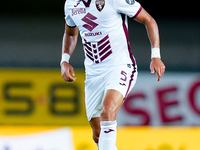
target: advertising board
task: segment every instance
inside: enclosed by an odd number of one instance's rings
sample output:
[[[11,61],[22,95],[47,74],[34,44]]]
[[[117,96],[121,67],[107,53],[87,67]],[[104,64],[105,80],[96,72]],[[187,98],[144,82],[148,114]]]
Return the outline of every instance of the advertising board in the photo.
[[[2,136],[1,132],[1,128],[0,131],[0,150],[74,150],[74,148],[72,136],[72,130],[69,128],[60,128],[50,129],[47,127],[46,129],[44,128],[39,129],[38,127],[32,128],[34,127],[25,127],[21,128],[13,127],[9,127],[11,128],[6,128],[8,132],[6,133],[10,134],[9,129],[13,131],[11,135],[8,135],[5,133],[5,129]],[[27,134],[27,129],[31,133]],[[19,131],[16,130],[21,130],[19,134]]]
[[[98,150],[92,139],[92,133],[91,128],[86,126],[76,127],[37,127],[32,127],[28,126],[24,127],[4,127],[0,126],[0,150]],[[199,150],[200,128],[196,128],[186,127],[184,128],[178,127],[118,127],[116,147],[117,146],[118,150]]]
[[[155,81],[157,80],[156,75],[152,75],[148,72],[143,72],[138,74],[138,81],[126,100],[124,102],[119,112],[117,117],[119,125],[148,125],[159,126],[166,125],[189,126],[200,126],[200,74],[196,73],[166,73],[163,77],[160,82]]]
[[[3,125],[87,125],[88,123],[85,113],[84,96],[84,71],[76,71],[76,75],[77,79],[75,83],[65,83],[61,76],[60,70],[50,70],[44,69],[30,70],[22,69],[24,70],[16,69],[7,70],[0,70],[0,124]]]
[[[61,76],[60,70],[50,70],[46,69],[42,70],[39,69],[35,70],[6,69],[4,70],[0,69],[0,125],[65,125],[69,126],[74,125],[88,125],[88,122],[86,118],[84,98],[84,84],[85,76],[83,70],[75,70],[76,78],[77,78],[75,82],[69,83],[64,82]],[[200,126],[200,73],[165,73],[160,82],[157,82],[157,78],[149,72],[139,72],[138,79],[135,86],[126,99],[120,109],[117,117],[118,125],[121,126],[137,126],[144,125],[161,126],[166,125],[189,126]]]

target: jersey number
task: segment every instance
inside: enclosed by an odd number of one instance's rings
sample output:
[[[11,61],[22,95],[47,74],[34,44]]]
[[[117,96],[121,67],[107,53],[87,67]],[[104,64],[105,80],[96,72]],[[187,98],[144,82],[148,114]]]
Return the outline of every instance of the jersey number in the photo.
[[[124,82],[120,83],[122,82],[118,83],[123,86],[126,86],[126,84],[125,84],[127,80],[127,73],[125,71],[121,71],[121,75],[124,77],[119,78]]]

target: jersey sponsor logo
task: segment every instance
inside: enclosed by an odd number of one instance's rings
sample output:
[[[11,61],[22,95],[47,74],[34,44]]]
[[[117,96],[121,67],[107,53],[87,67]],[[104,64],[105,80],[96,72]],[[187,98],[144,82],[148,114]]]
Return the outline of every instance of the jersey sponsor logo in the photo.
[[[84,49],[87,57],[95,63],[99,63],[105,60],[108,56],[112,54],[112,51],[110,43],[109,37],[108,35],[106,36],[98,42],[96,43],[87,42],[84,38]]]
[[[125,0],[128,4],[133,5],[135,2],[135,0]]]
[[[85,14],[86,13],[86,9],[85,8],[82,8],[78,9],[72,9],[72,16],[81,14]]]
[[[92,20],[96,20],[98,18],[89,13],[87,13],[81,20],[85,22],[86,24],[83,25],[83,27],[90,31],[91,31],[96,27],[99,25]]]
[[[87,37],[94,36],[98,36],[102,35],[102,32],[98,32],[94,33],[85,33],[86,38]]]
[[[95,2],[97,10],[100,11],[102,11],[105,5],[105,0],[96,0]]]

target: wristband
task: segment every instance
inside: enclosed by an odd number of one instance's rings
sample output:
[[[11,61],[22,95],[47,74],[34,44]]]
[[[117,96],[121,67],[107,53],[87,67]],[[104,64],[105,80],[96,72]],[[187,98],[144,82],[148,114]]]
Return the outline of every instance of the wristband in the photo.
[[[60,64],[60,65],[64,62],[68,62],[69,64],[70,55],[68,53],[64,53],[62,54],[62,58]]]
[[[151,58],[161,58],[160,52],[160,48],[152,48],[151,51]]]

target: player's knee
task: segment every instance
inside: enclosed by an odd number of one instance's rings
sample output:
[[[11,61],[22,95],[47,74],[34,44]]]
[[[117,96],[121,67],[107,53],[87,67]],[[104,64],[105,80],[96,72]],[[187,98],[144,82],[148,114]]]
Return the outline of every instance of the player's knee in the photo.
[[[101,120],[109,121],[110,120],[115,120],[116,116],[116,111],[114,107],[110,106],[111,107],[108,106],[106,107],[102,107],[101,112]]]

